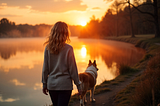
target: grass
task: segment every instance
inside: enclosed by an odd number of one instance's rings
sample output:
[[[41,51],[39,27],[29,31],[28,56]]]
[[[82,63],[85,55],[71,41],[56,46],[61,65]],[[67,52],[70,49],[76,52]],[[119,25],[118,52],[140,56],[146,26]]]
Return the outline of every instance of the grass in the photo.
[[[159,46],[154,43],[160,43],[160,38],[148,38],[146,39],[142,39],[138,41],[137,42],[136,46],[144,48],[148,51],[147,52],[146,54],[140,62],[135,65],[135,67],[141,70],[146,70],[141,74],[140,74],[125,88],[118,93],[115,98],[115,102],[117,105],[115,106],[123,106],[127,105],[136,106],[157,106],[158,103],[160,103],[160,46]]]
[[[142,42],[149,39],[153,38],[155,36],[153,34],[150,34],[146,35],[135,35],[134,39],[133,37],[132,39],[130,35],[129,36],[125,36],[113,37],[107,37],[103,39],[111,40],[115,40],[119,41],[128,42],[133,44],[137,44],[138,42]]]
[[[152,58],[148,63],[146,70],[143,73],[143,75],[141,75],[142,79],[141,83],[139,83],[137,87],[135,89],[135,94],[133,96],[133,101],[136,106],[140,106],[141,104],[141,106],[151,104],[153,106],[153,104],[156,105],[159,103],[160,103],[160,54],[158,54]]]
[[[95,90],[94,94],[96,95],[104,92],[111,91],[111,89],[109,88],[103,87],[105,88],[100,88]]]
[[[151,54],[145,54],[142,60],[140,60],[140,63],[148,60],[152,57],[154,56]]]
[[[119,74],[122,75],[128,73],[129,73],[140,71],[138,69],[130,67],[129,65],[124,64],[120,64],[119,69]]]

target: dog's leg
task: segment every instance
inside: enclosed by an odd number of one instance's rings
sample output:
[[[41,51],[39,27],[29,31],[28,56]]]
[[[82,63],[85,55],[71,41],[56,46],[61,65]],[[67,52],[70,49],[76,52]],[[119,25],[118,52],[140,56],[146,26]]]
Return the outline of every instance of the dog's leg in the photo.
[[[86,92],[88,91],[83,91],[81,95],[80,96],[80,106],[86,106],[84,105],[86,97]]]
[[[81,94],[80,97],[80,106],[83,106],[83,99],[84,97],[83,96],[85,95]]]
[[[80,95],[80,106],[84,106],[84,95]]]
[[[81,99],[80,100],[80,106],[84,106],[83,98]]]
[[[90,93],[90,100],[91,102],[95,102],[94,95],[94,88],[95,87],[91,88]]]
[[[84,103],[87,103],[86,94],[84,96]]]

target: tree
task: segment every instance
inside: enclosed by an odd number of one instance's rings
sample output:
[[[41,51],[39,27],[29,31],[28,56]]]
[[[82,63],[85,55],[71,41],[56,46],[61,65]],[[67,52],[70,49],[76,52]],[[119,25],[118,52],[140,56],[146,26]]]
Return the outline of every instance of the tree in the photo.
[[[9,27],[9,20],[5,18],[4,18],[0,20],[0,33],[5,34],[6,34],[6,32],[8,28],[6,27]]]
[[[146,0],[148,1],[144,3],[139,5],[139,3],[136,7],[135,5],[130,3],[133,7],[141,13],[144,14],[146,14],[152,17],[154,19],[152,20],[148,19],[148,21],[153,22],[155,27],[155,38],[160,37],[159,21],[158,9],[160,8],[160,0],[154,0],[150,1],[152,0]],[[146,6],[150,6],[148,7],[153,8],[153,12],[143,11],[139,8],[143,6],[143,7]],[[138,2],[136,0],[134,1]]]
[[[116,29],[115,27],[116,31],[116,35],[118,38],[119,34],[119,27],[118,22],[119,24],[119,18],[118,14],[120,9],[121,9],[121,2],[117,0],[115,0],[111,6],[111,9],[116,12]]]
[[[102,19],[100,23],[100,33],[102,37],[109,36],[114,36],[116,31],[115,30],[115,22],[116,24],[115,20],[115,16],[116,15],[112,14],[112,9],[108,9],[106,13],[102,18]]]
[[[2,18],[0,21],[0,34],[6,35],[8,35],[8,32],[16,28],[15,23],[14,22],[10,22],[7,18]],[[0,35],[0,36],[1,36],[2,35]]]
[[[129,12],[130,20],[131,32],[131,37],[135,37],[133,26],[132,16],[131,5],[130,0],[126,1],[128,2],[129,8]]]
[[[132,16],[131,5],[130,0],[125,0],[127,1],[122,0],[118,0],[120,1],[116,0],[112,3],[114,4],[110,7],[114,7],[116,10],[117,19],[116,22],[117,20],[116,24],[117,22],[116,28],[117,26],[116,31],[118,36],[118,15],[119,7],[123,4],[125,7],[125,4],[128,4],[129,10],[130,24],[131,28],[131,37],[135,37],[133,25]],[[109,1],[114,1],[112,0],[106,0]]]

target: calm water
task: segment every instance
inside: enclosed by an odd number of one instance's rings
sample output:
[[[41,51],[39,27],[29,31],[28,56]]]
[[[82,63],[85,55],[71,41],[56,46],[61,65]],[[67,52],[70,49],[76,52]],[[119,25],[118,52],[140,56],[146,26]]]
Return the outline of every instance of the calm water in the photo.
[[[43,43],[45,42],[45,38],[16,38],[12,39],[6,38],[8,39],[0,39],[0,106],[43,106],[46,104],[51,104],[49,96],[43,95],[41,91],[42,87],[41,81],[41,77],[43,58],[43,54],[44,48]],[[139,48],[135,48],[134,45],[129,44],[120,42],[104,40],[82,39],[75,38],[71,38],[71,44],[74,48],[75,56],[79,73],[83,72],[86,68],[89,60],[96,60],[99,69],[98,73],[98,77],[97,84],[100,84],[102,81],[114,79],[117,75],[117,66],[121,63],[130,64],[128,65],[133,65],[141,59],[144,55],[145,51]],[[73,93],[77,92],[75,89]]]

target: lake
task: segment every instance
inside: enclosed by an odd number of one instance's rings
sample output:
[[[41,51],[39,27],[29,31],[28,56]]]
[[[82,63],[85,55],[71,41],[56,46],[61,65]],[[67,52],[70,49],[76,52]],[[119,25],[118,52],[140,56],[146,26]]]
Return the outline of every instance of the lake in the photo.
[[[42,93],[42,89],[41,78],[44,50],[45,46],[43,44],[47,38],[4,38],[0,40],[0,106],[43,106],[47,104],[51,104],[50,98]],[[117,66],[120,64],[127,64],[131,66],[135,65],[139,60],[141,60],[145,52],[143,49],[137,48],[132,44],[115,41],[106,40],[88,39],[79,39],[76,37],[71,37],[70,45],[72,45],[74,49],[75,56],[79,73],[84,72],[88,64],[89,60],[96,61],[99,69],[98,74],[97,84],[99,84],[105,80],[110,80],[115,78],[118,74],[118,70]],[[73,94],[77,92],[75,85],[74,87]]]

